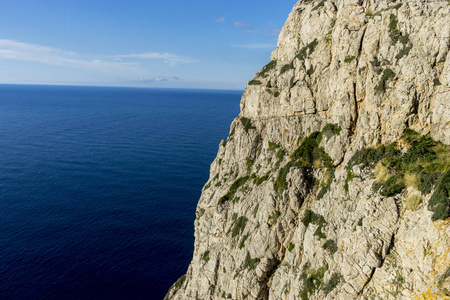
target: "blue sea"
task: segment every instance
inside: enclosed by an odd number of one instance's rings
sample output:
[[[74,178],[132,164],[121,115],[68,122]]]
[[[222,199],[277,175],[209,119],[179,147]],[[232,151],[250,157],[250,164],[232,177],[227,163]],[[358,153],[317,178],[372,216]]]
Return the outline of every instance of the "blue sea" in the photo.
[[[240,91],[222,91],[56,86],[0,85],[0,299],[163,299],[170,286],[186,271],[193,254],[195,209],[203,186],[209,175],[209,167],[217,152],[220,140],[227,138],[230,123],[239,113]]]

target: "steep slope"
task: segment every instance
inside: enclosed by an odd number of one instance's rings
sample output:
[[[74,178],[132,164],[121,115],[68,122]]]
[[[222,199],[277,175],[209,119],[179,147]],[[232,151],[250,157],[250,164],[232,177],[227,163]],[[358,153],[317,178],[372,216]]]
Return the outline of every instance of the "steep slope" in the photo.
[[[450,4],[446,1],[315,0],[301,1],[295,5],[280,34],[278,46],[271,56],[271,61],[248,84],[242,98],[240,115],[233,121],[228,139],[221,142],[217,156],[211,166],[210,176],[198,204],[195,226],[195,251],[186,275],[179,279],[168,293],[167,299],[443,299],[450,295],[450,137]]]

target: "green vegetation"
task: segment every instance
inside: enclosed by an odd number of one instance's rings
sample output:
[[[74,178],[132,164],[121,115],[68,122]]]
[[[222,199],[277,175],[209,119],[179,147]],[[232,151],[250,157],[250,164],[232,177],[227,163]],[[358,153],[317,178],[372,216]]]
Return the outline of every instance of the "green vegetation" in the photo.
[[[378,92],[385,92],[387,87],[387,85],[386,85],[388,80],[391,79],[395,78],[395,73],[389,68],[387,68],[383,70],[382,76],[379,82],[375,87],[375,91]]]
[[[258,203],[255,208],[253,212],[253,217],[256,218],[257,213],[259,209],[259,203]]]
[[[262,69],[257,75],[263,77],[267,77],[268,75],[267,73],[275,68],[277,64],[277,62],[276,60],[272,60],[265,66]]]
[[[202,258],[204,260],[204,264],[208,263],[210,259],[210,255],[209,257],[210,251],[207,251],[203,253]]]
[[[324,291],[325,295],[328,295],[331,291],[335,289],[335,287],[340,283],[342,276],[337,273],[333,273],[328,282],[323,286],[322,290]]]
[[[412,186],[416,188],[424,194],[429,194],[435,188],[436,188],[429,202],[428,209],[433,212],[432,221],[447,219],[450,215],[450,147],[436,142],[428,135],[422,135],[408,128],[403,133],[402,138],[409,146],[405,154],[399,151],[395,142],[388,145],[382,145],[376,148],[367,148],[357,151],[351,159],[349,163],[349,169],[356,165],[361,165],[364,167],[374,168],[375,165],[380,164],[385,168],[389,169],[387,176],[376,176],[380,178],[384,177],[385,181],[376,182],[373,187],[375,191],[379,190],[381,195],[388,197],[393,196],[403,191],[406,186]],[[407,203],[410,209],[414,209],[420,203],[420,199],[410,199],[410,204]]]
[[[230,228],[227,233],[229,233],[231,230],[232,235],[232,239],[233,238],[242,233],[244,230],[246,226],[248,220],[245,216],[241,216],[235,220],[233,225]]]
[[[292,167],[301,168],[320,168],[324,167],[330,170],[334,167],[331,159],[319,145],[324,136],[328,137],[332,134],[340,134],[341,129],[339,126],[332,124],[327,124],[320,133],[319,131],[314,132],[303,140],[300,146],[292,153],[290,161],[283,167],[279,171],[278,176],[274,183],[274,187],[275,191],[281,191],[285,189],[287,184],[286,177]],[[328,189],[334,176],[334,172],[330,171],[330,179],[326,181],[324,187]],[[284,158],[282,157],[278,157],[280,161]],[[327,190],[322,191],[323,195]]]
[[[314,294],[323,282],[324,275],[328,268],[328,265],[324,265],[324,266],[316,270],[310,269],[307,263],[303,268],[303,273],[300,278],[303,284],[303,289],[299,292],[299,296],[300,296],[302,300],[308,300],[310,295]]]
[[[221,204],[225,202],[229,201],[233,199],[235,194],[239,188],[247,182],[249,178],[249,176],[243,176],[245,177],[241,177],[234,181],[234,182],[230,187],[229,191],[223,196],[218,200],[218,204]]]
[[[433,212],[432,221],[440,220],[444,220],[450,217],[450,168],[444,175],[441,180],[435,191],[430,199],[428,206],[429,210]]]
[[[317,199],[321,199],[329,190],[332,182],[335,177],[335,174],[334,169],[330,168],[328,168],[324,173],[324,182],[321,184],[321,188],[318,194],[317,195]]]
[[[306,72],[307,75],[310,76],[314,73],[315,70],[313,66],[311,65],[310,67]]]
[[[326,236],[322,231],[323,226],[326,222],[323,216],[317,214],[310,210],[306,210],[305,216],[303,217],[302,222],[306,228],[310,223],[314,224],[318,226],[314,234],[314,235],[319,237],[319,239],[324,238],[326,238]]]
[[[422,201],[422,197],[418,195],[410,195],[406,200],[407,208],[411,210],[416,210],[418,206],[419,206]]]
[[[283,160],[285,155],[284,151],[282,150],[284,149],[279,149],[276,154],[276,156],[279,162]]]
[[[288,71],[292,69],[294,69],[294,65],[293,60],[292,62],[287,64],[283,65],[280,71],[280,75],[281,75]]]
[[[438,78],[435,78],[433,81],[434,86],[438,86],[442,84],[441,83]]]
[[[347,171],[347,178],[345,182],[343,187],[346,192],[348,193],[349,189],[349,182],[352,181],[353,181],[355,175],[354,174],[351,168],[348,168]]]
[[[268,146],[267,150],[270,151],[274,151],[279,148],[281,147],[276,143],[274,143],[270,141],[268,142]]]
[[[344,60],[345,63],[350,63],[357,57],[353,56],[346,56]]]
[[[254,164],[254,162],[252,158],[250,157],[246,157],[247,170],[250,170],[251,168]]]
[[[307,57],[313,53],[318,43],[317,39],[315,39],[304,47],[303,47],[295,57],[296,58],[300,60],[305,60]]]
[[[248,85],[262,85],[262,82],[258,80],[253,80],[255,79],[251,80],[248,82]]]
[[[245,235],[242,239],[239,246],[239,249],[241,249],[245,247],[245,241],[248,239],[249,235]]]
[[[286,249],[290,252],[292,252],[295,247],[295,244],[291,242],[290,242],[288,246],[288,249]]]
[[[256,177],[254,181],[257,186],[261,185],[264,181],[268,180],[268,176],[269,177],[267,173],[266,175],[265,175],[261,177]]]
[[[241,117],[240,120],[242,124],[244,127],[245,132],[248,132],[249,129],[255,129],[257,128],[253,126],[251,120],[245,117]]]
[[[412,48],[412,45],[408,46],[406,46],[399,52],[400,53],[396,55],[396,59],[400,59],[405,56],[407,56]]]
[[[323,6],[324,6],[325,0],[321,0],[311,11],[314,11],[318,9]]]
[[[322,247],[323,249],[327,250],[332,254],[334,254],[338,249],[336,242],[333,240],[327,240]]]
[[[250,254],[248,251],[245,260],[243,264],[243,269],[247,269],[248,268],[249,270],[253,270],[260,261],[260,259],[258,258],[251,258]]]
[[[357,224],[359,226],[363,226],[363,218],[360,218]]]
[[[277,91],[274,93],[274,97],[277,97],[275,98],[279,97],[280,93],[281,92]]]

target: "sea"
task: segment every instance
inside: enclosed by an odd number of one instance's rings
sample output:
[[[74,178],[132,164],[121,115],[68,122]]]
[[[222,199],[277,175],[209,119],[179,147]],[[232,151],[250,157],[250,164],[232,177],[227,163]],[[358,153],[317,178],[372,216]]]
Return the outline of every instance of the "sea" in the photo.
[[[208,179],[210,165],[217,153],[220,141],[228,136],[231,121],[238,115],[241,91],[191,90],[101,87],[18,85],[0,85],[0,299],[163,299],[169,288],[187,269],[193,254],[195,209],[203,186]]]

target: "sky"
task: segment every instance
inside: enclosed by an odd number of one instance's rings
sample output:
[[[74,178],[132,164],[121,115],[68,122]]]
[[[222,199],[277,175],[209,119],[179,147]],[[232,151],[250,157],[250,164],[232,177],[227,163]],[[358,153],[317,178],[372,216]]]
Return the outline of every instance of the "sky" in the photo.
[[[191,1],[157,0],[0,0],[0,84],[41,84],[184,88],[227,89],[243,90],[246,84],[270,59],[270,54],[276,47],[278,35],[296,0],[198,0]]]

